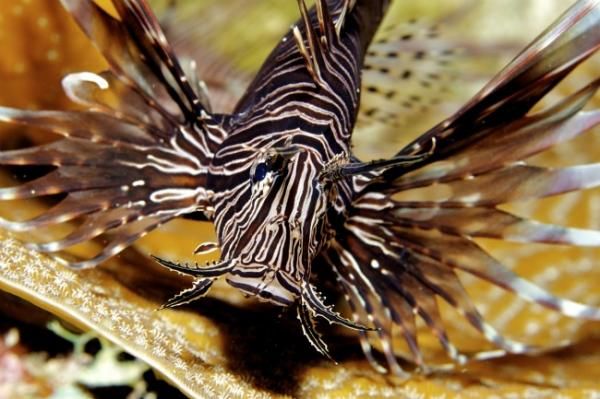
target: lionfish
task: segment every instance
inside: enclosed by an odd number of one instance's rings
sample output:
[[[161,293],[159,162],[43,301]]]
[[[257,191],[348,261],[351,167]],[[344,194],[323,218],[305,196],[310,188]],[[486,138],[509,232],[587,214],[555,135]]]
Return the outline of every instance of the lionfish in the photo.
[[[0,108],[0,121],[43,128],[63,136],[57,141],[33,147],[0,152],[0,165],[50,166],[52,170],[40,178],[0,190],[0,200],[28,199],[62,194],[64,198],[40,215],[25,221],[1,220],[2,228],[22,232],[79,220],[74,232],[56,241],[26,244],[39,252],[58,254],[70,247],[102,236],[105,247],[91,259],[66,261],[73,269],[91,268],[112,257],[155,228],[175,218],[192,215],[214,222],[219,242],[199,244],[197,253],[220,249],[220,260],[202,267],[156,258],[160,265],[194,277],[193,285],[163,305],[171,308],[203,298],[218,277],[248,295],[281,306],[295,308],[303,333],[318,352],[329,357],[327,344],[315,327],[318,318],[358,331],[365,356],[378,369],[404,375],[391,336],[399,333],[409,346],[411,363],[425,368],[416,335],[415,318],[421,318],[456,364],[485,357],[486,353],[463,355],[450,341],[439,313],[437,297],[451,305],[502,353],[535,354],[540,348],[505,338],[480,316],[455,272],[463,271],[567,316],[600,321],[600,309],[561,299],[515,274],[480,247],[473,239],[482,237],[521,242],[534,242],[600,247],[600,232],[545,224],[511,214],[497,207],[511,201],[541,198],[600,185],[600,163],[552,169],[527,164],[524,160],[586,131],[600,123],[600,110],[582,111],[600,84],[598,79],[545,110],[533,112],[532,108],[580,63],[590,57],[600,46],[600,1],[579,0],[458,111],[411,142],[390,158],[363,162],[353,154],[350,143],[361,101],[361,78],[373,39],[391,0],[316,0],[312,8],[298,0],[301,18],[278,43],[230,114],[212,112],[206,85],[196,75],[194,63],[179,60],[146,0],[111,0],[119,16],[113,16],[90,0],[61,0],[111,67],[102,73],[83,72],[66,76],[62,84],[70,98],[88,109],[81,111],[34,111]],[[445,193],[434,200],[399,200],[396,194],[431,188]],[[352,319],[340,315],[322,293],[325,286],[346,300]],[[385,368],[377,358],[375,347],[383,353]]]

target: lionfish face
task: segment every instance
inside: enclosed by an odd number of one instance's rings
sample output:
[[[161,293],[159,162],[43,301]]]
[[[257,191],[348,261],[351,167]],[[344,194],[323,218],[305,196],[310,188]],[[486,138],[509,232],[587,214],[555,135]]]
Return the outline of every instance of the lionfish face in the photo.
[[[297,144],[289,140],[283,143],[268,144],[259,149],[243,146],[238,153],[230,150],[225,142],[213,165],[216,172],[211,178],[232,188],[215,195],[214,204],[215,213],[214,220],[220,243],[222,262],[231,262],[232,269],[226,278],[229,284],[249,294],[274,303],[284,305],[292,305],[301,293],[303,281],[307,280],[313,260],[326,244],[328,237],[327,213],[334,189],[320,178],[326,160],[315,149]],[[229,160],[232,156],[246,161],[234,168]]]

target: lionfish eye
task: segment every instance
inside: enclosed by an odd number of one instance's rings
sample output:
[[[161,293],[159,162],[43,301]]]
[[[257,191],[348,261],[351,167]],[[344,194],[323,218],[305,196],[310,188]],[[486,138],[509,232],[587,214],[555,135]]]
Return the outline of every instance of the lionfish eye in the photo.
[[[279,174],[285,168],[286,160],[282,155],[277,153],[269,156],[267,159],[257,163],[252,172],[252,179],[253,183],[259,182],[265,179],[268,173],[272,173]]]
[[[253,176],[253,182],[258,182],[264,180],[267,174],[270,170],[269,165],[265,162],[261,162],[256,165]]]

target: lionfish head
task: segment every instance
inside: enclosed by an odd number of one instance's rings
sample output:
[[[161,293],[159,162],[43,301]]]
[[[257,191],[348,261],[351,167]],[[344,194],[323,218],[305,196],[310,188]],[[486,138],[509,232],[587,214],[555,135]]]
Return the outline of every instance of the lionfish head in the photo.
[[[289,139],[285,142],[267,143],[259,149],[241,145],[238,153],[224,142],[221,158],[218,153],[214,163],[220,166],[213,179],[231,188],[219,192],[215,197],[215,225],[220,242],[222,262],[229,263],[231,268],[226,279],[229,284],[259,298],[281,305],[292,305],[301,294],[303,283],[307,281],[313,260],[327,242],[329,235],[327,217],[328,209],[332,206],[334,186],[320,179],[325,162],[319,152],[307,146],[297,144]],[[244,164],[235,163],[231,159],[244,159]]]

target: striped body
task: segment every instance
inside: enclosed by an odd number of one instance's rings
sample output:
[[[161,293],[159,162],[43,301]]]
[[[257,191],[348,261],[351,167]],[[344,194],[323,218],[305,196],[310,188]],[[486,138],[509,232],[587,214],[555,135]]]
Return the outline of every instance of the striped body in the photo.
[[[359,21],[348,21],[343,35],[338,38],[331,25],[320,32],[315,10],[309,17],[312,33],[328,39],[328,51],[320,62],[320,81],[316,81],[309,71],[292,32],[284,37],[267,61],[244,98],[239,103],[234,113],[226,122],[228,137],[221,145],[212,162],[208,186],[214,191],[214,220],[224,261],[234,259],[236,264],[226,279],[230,284],[248,293],[281,305],[292,305],[301,294],[303,284],[308,282],[314,258],[325,248],[335,230],[330,219],[339,220],[354,197],[352,181],[328,182],[320,179],[321,170],[341,154],[350,155],[350,140],[359,107],[361,63],[365,49],[361,36],[374,35],[373,28],[366,34]],[[280,165],[270,168],[263,180],[256,179],[256,170],[280,157]],[[307,47],[315,46],[307,37],[307,26],[301,21],[297,25]],[[344,2],[331,7],[333,18],[341,12]],[[379,26],[374,17],[370,27]],[[358,7],[367,8],[366,1]]]

